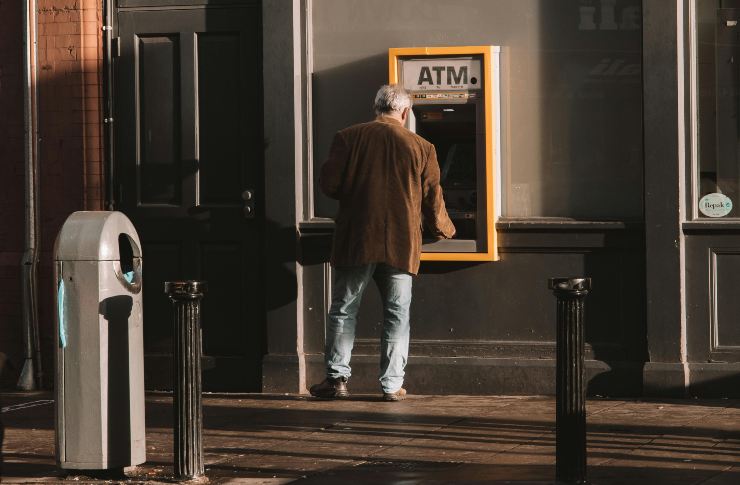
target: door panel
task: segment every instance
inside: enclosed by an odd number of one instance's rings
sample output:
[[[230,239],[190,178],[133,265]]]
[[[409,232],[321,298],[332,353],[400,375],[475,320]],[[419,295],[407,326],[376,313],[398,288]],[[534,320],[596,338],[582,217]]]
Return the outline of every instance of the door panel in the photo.
[[[262,170],[262,107],[259,8],[252,4],[225,8],[204,8],[143,10],[121,9],[118,13],[118,32],[122,52],[116,63],[115,97],[116,111],[116,169],[119,208],[132,219],[142,240],[144,264],[144,315],[147,388],[164,389],[171,387],[172,308],[163,291],[163,281],[177,279],[200,279],[209,282],[202,309],[205,390],[232,391],[257,391],[261,389],[260,365],[264,349],[264,314],[260,261],[263,220],[261,208]],[[252,190],[254,211],[245,217],[243,191]]]
[[[140,115],[138,135],[139,139],[137,184],[140,190],[138,196],[141,204],[160,204],[179,205],[181,199],[179,142],[180,138],[179,81],[181,73],[179,67],[179,45],[178,38],[174,36],[142,36],[137,38],[138,60],[136,67],[138,71],[138,102],[136,107]]]
[[[202,34],[198,36],[198,77],[200,144],[199,149],[201,166],[200,179],[200,203],[223,204],[240,203],[240,182],[244,177],[239,157],[240,151],[240,107],[231,101],[240,97],[240,81],[239,65],[228,61],[239,57],[239,38],[237,34]]]

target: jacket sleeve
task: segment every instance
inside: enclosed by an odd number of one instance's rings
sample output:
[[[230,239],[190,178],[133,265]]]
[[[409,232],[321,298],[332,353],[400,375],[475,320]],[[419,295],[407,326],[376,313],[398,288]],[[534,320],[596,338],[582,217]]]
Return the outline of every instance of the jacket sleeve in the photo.
[[[346,168],[349,158],[349,150],[342,134],[339,132],[334,136],[328,157],[321,169],[319,182],[322,192],[330,198],[337,199],[341,199],[343,181]]]
[[[425,165],[423,169],[421,178],[422,186],[422,211],[426,226],[433,236],[439,239],[451,239],[455,234],[456,230],[447,213],[440,184],[440,171],[435,148],[431,145],[427,154]]]

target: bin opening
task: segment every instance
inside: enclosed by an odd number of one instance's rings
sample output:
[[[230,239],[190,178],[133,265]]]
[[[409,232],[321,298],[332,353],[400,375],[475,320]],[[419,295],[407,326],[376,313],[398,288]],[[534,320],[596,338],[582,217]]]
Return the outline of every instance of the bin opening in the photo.
[[[134,245],[128,235],[121,233],[118,238],[120,261],[121,272],[128,283],[132,283],[134,279],[134,258],[140,256],[135,253]]]

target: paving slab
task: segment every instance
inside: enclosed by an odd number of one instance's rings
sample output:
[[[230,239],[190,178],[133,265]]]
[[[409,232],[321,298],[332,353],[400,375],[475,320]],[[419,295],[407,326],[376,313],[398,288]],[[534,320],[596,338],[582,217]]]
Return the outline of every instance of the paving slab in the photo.
[[[553,398],[498,396],[413,396],[401,403],[383,403],[377,395],[357,396],[347,400],[323,400],[297,395],[204,395],[204,459],[210,484],[281,485],[291,483],[311,485],[358,484],[555,484],[555,404]],[[587,402],[589,479],[593,485],[737,485],[740,481],[740,400],[636,400],[594,399]],[[172,483],[172,404],[170,395],[159,393],[147,394],[147,463],[117,476],[63,474],[56,468],[54,457],[53,404],[48,393],[0,393],[4,431],[0,480],[4,483]]]

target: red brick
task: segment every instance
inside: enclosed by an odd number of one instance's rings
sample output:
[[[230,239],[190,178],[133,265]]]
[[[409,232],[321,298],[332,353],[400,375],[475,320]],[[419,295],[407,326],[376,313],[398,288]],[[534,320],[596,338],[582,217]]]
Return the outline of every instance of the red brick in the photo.
[[[102,140],[102,136],[91,136],[86,139],[86,148],[90,150],[101,150],[103,142]],[[102,132],[102,126],[101,128],[101,134]]]
[[[87,137],[96,136],[100,136],[100,125],[96,125],[86,124],[85,127],[85,136]]]
[[[78,48],[72,47],[71,48],[65,47],[63,48],[56,47],[52,48],[46,48],[46,57],[49,61],[53,61],[74,60],[78,58]]]
[[[100,62],[96,59],[91,59],[87,58],[81,60],[79,64],[81,71],[87,73],[100,72]]]
[[[92,169],[95,167],[100,167],[100,170],[102,170],[102,160],[103,162],[102,154],[102,150],[86,147],[85,152],[86,155],[85,164],[86,169]],[[89,156],[91,158],[86,158]]]
[[[67,35],[80,34],[82,30],[82,25],[78,22],[70,22],[66,23],[55,23],[43,24],[43,33],[47,35]]]
[[[54,47],[65,48],[73,47],[78,48],[82,47],[82,36],[78,35],[53,35],[54,43]],[[63,23],[59,25],[64,25]]]
[[[94,21],[84,21],[78,24],[81,26],[81,31],[85,34],[97,35],[101,34],[101,26],[98,20]]]
[[[81,35],[82,45],[87,48],[95,48],[99,57],[102,52],[97,47],[101,45],[99,41],[100,37],[97,29],[91,32],[86,31]]]
[[[86,46],[82,48],[82,59],[97,59],[101,57],[102,53],[100,49],[94,45],[90,46]]]

